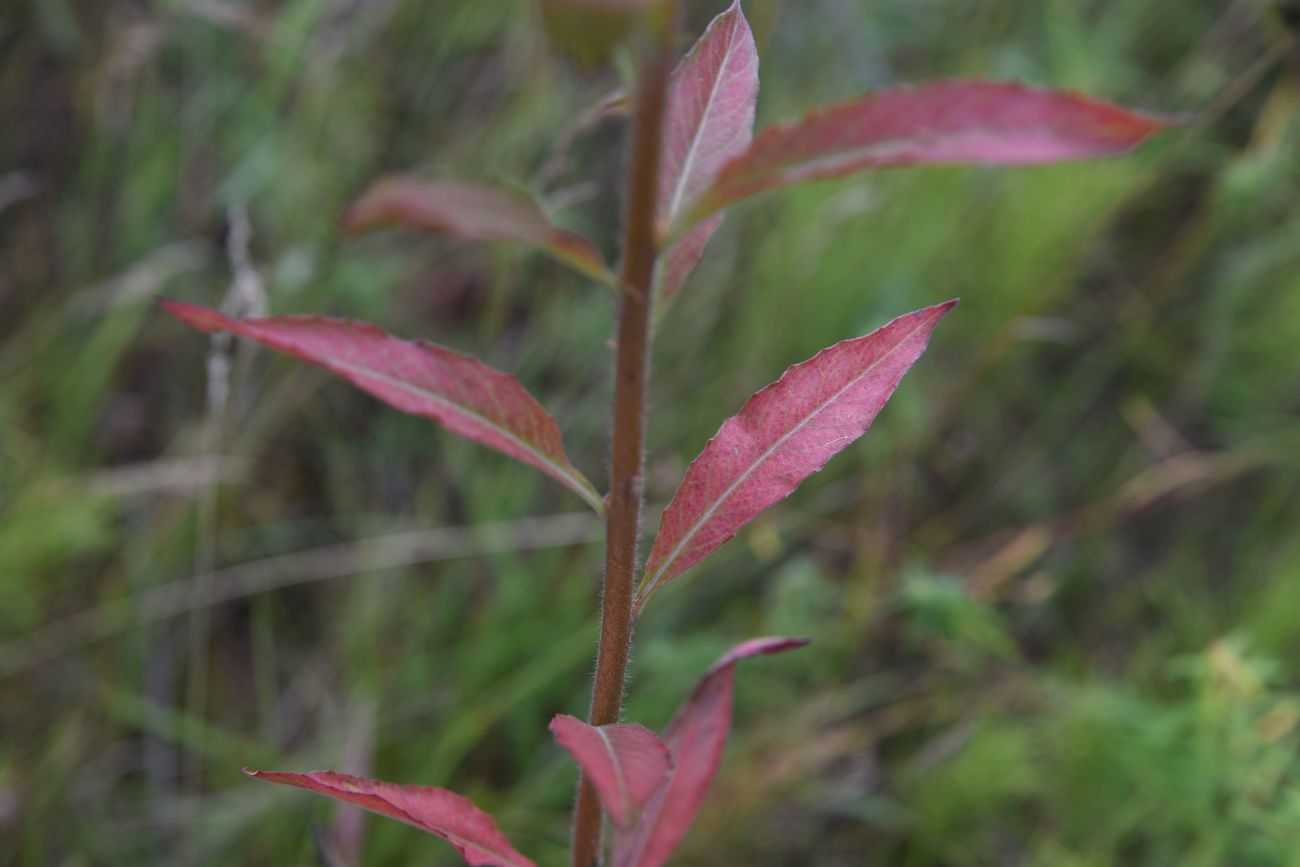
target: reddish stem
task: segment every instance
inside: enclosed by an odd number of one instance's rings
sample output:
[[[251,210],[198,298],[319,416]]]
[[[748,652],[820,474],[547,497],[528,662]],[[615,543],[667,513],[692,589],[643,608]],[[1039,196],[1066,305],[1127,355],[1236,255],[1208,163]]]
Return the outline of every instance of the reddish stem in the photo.
[[[600,639],[589,722],[597,726],[619,722],[633,624],[632,605],[643,491],[644,443],[653,277],[656,260],[656,200],[667,86],[671,57],[667,39],[659,37],[640,69],[628,179],[621,278],[623,287],[618,317],[616,370],[612,430],[612,470],[607,513],[606,556]],[[602,819],[598,798],[589,781],[581,781],[573,825],[573,867],[594,867],[600,863]]]

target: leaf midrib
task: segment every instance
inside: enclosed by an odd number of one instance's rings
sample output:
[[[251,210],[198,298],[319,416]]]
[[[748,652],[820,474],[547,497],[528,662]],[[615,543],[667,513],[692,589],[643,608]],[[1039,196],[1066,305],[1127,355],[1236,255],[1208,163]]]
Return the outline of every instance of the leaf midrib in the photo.
[[[509,430],[485,416],[447,398],[371,367],[334,358],[322,361],[323,366],[332,366],[357,374],[377,379],[407,392],[426,399],[470,418],[493,430],[553,470],[571,490],[597,509],[598,513],[604,510],[598,496],[582,476],[575,475],[576,469],[567,464],[557,463],[555,459],[538,449]]]
[[[594,726],[593,728],[601,739],[610,760],[618,789],[620,810],[627,808],[630,804],[626,783],[618,757],[609,738],[601,726]]]
[[[728,38],[727,46],[718,74],[714,79],[699,123],[677,181],[667,215],[671,221],[675,218],[681,205],[687,180],[690,176],[708,119],[712,112],[712,107],[721,88],[721,83],[735,49],[735,39],[739,29],[734,22],[730,22],[731,32]]]
[[[764,463],[792,437],[801,430],[810,420],[818,415],[887,359],[924,326],[919,324],[897,341],[894,345],[874,362],[863,370],[782,436],[760,456],[749,465],[725,491],[714,500],[701,516],[692,525],[652,577],[645,582],[638,595],[642,602],[646,599],[671,566],[680,556],[689,543],[729,497]]]
[[[520,867],[527,863],[532,863],[530,859],[520,860],[513,855],[509,855],[494,848],[451,831],[430,821],[418,818],[406,810],[383,798],[390,807],[408,817],[409,823],[422,830],[428,831],[443,838],[457,848],[472,849],[488,855],[493,858],[501,861],[503,865],[516,865]]]

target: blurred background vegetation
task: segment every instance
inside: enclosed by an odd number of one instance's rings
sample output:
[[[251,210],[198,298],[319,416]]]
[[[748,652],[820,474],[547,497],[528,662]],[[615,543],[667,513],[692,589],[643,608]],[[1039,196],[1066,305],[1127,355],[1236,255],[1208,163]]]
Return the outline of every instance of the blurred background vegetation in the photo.
[[[334,768],[461,790],[495,813],[516,844],[544,864],[563,864],[575,771],[545,732],[552,714],[584,711],[595,643],[598,531],[577,500],[541,475],[391,410],[302,364],[192,334],[157,312],[157,294],[249,311],[322,312],[368,319],[406,336],[429,336],[515,372],[559,417],[574,461],[597,481],[606,475],[610,296],[536,254],[394,233],[344,241],[336,216],[373,176],[393,170],[521,180],[613,255],[623,122],[572,123],[621,83],[616,71],[580,71],[552,53],[526,0],[2,0],[0,20],[0,862],[19,865],[456,864],[448,846],[398,825],[339,812],[326,800],[245,780],[241,767]],[[1259,0],[748,0],[763,59],[760,124],[891,82],[957,75],[1021,78],[1198,119],[1121,161],[1025,170],[944,169],[885,173],[764,197],[733,212],[661,330],[656,355],[647,528],[719,421],[791,363],[921,305],[964,297],[871,433],[717,556],[658,596],[641,623],[628,715],[657,729],[719,650],[753,634],[809,634],[809,649],[742,667],[735,734],[713,797],[676,862],[685,865],[1300,865],[1300,66],[1297,5]],[[724,3],[689,3],[692,36]]]

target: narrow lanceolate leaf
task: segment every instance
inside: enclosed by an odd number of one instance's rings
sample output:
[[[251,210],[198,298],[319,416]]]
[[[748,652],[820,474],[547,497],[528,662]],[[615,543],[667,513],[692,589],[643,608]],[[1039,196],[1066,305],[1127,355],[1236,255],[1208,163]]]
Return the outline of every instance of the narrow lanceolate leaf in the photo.
[[[504,240],[538,246],[565,263],[603,282],[617,282],[592,244],[581,236],[553,224],[536,201],[522,191],[506,187],[450,181],[429,181],[408,177],[393,177],[379,181],[348,208],[344,215],[344,224],[349,231],[358,232],[391,225],[444,232],[469,240]]]
[[[401,785],[356,777],[331,771],[317,771],[304,774],[245,770],[249,776],[275,783],[301,788],[331,797],[401,821],[442,838],[454,846],[470,867],[535,867],[535,863],[515,850],[490,816],[464,797],[443,789],[410,785]]]
[[[208,308],[175,301],[162,301],[165,310],[184,323],[203,332],[226,331],[305,360],[338,375],[400,411],[433,419],[454,433],[481,443],[550,474],[598,510],[603,513],[602,499],[566,456],[555,419],[547,413],[513,376],[495,370],[476,359],[436,344],[403,340],[365,323],[319,316],[235,320]]]
[[[667,99],[662,160],[658,184],[658,218],[667,234],[689,206],[714,181],[724,164],[745,150],[751,140],[758,86],[758,57],[753,35],[738,1],[717,17],[672,74]],[[707,242],[721,221],[720,217],[701,223],[667,250],[657,276],[657,301],[667,304],[699,260]]]
[[[802,182],[842,176],[859,170],[916,164],[990,164],[1025,165],[1101,157],[1126,152],[1148,136],[1179,121],[1139,113],[1074,93],[1042,89],[1011,82],[943,81],[921,86],[881,90],[850,101],[817,109],[794,122],[775,125],[759,134],[748,149],[724,168],[713,185],[692,208],[685,225],[700,219],[729,203],[758,192]]]
[[[666,862],[696,817],[720,765],[731,723],[735,665],[739,661],[756,655],[775,653],[803,645],[807,640],[795,638],[759,638],[744,642],[731,649],[712,666],[674,717],[663,737],[675,761],[669,778],[645,807],[638,822],[631,831],[619,833],[615,838],[613,867],[656,867]]]
[[[658,183],[658,217],[669,224],[714,181],[724,164],[746,149],[751,140],[758,85],[758,58],[754,38],[738,1],[717,17],[672,74],[667,99],[661,168]]]
[[[640,809],[660,787],[672,766],[668,749],[655,734],[637,724],[618,724],[594,727],[572,716],[558,714],[549,727],[560,746],[570,753],[595,787],[605,811],[619,828],[627,827]]]
[[[906,315],[865,336],[841,342],[788,369],[779,380],[755,394],[735,417],[728,419],[689,468],[679,489],[663,514],[636,601],[638,611],[652,592],[716,550],[763,510],[792,493],[801,482],[866,431],[913,363],[920,357],[935,326],[957,302],[951,301]]]

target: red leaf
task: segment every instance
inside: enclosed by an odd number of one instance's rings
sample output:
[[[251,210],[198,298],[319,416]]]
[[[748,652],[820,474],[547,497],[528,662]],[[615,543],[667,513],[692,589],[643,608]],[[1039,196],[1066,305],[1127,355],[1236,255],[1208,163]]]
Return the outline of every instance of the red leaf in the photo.
[[[658,182],[658,218],[665,227],[665,234],[693,201],[712,183],[725,163],[745,150],[751,140],[758,85],[758,58],[754,37],[737,0],[716,18],[671,76],[667,100],[662,161]],[[657,298],[667,304],[697,263],[708,240],[720,222],[720,218],[703,223],[665,252],[658,279]]]
[[[654,590],[715,551],[764,509],[792,493],[801,482],[866,431],[913,363],[920,357],[935,326],[957,302],[951,301],[900,317],[866,336],[841,342],[788,369],[779,380],[755,394],[735,417],[728,419],[688,469],[681,486],[663,514],[636,601],[638,611]]]
[[[392,177],[377,182],[346,210],[343,220],[348,231],[357,232],[388,225],[398,225],[445,232],[469,240],[506,240],[539,246],[560,260],[605,283],[615,283],[616,279],[606,268],[598,251],[583,237],[553,225],[535,200],[521,191],[510,188],[450,181],[428,181],[410,177]]]
[[[627,827],[636,813],[659,788],[672,766],[668,749],[655,734],[637,724],[619,724],[594,727],[572,716],[557,715],[549,727],[560,746],[567,750],[582,768],[599,794],[605,810],[618,827]]]
[[[711,237],[723,221],[723,215],[717,212],[691,228],[663,252],[658,263],[655,277],[656,283],[654,293],[656,315],[662,315],[675,298],[678,291],[699,262]]]
[[[471,867],[536,867],[534,862],[516,851],[489,815],[478,808],[468,799],[444,789],[410,785],[400,785],[356,777],[331,771],[317,771],[304,774],[245,770],[247,774],[255,778],[320,793],[404,822],[442,838],[453,845]]]
[[[731,722],[735,663],[755,655],[775,653],[803,645],[807,640],[795,638],[758,638],[744,642],[731,649],[709,669],[669,725],[664,738],[673,756],[674,766],[670,777],[646,806],[638,823],[630,833],[616,835],[612,867],[657,867],[668,859],[696,817],[720,765]]]
[[[859,170],[915,164],[955,164],[970,163],[1026,165],[1092,158],[1124,153],[1155,132],[1180,122],[1174,119],[1154,117],[1074,93],[1041,89],[1010,82],[942,81],[914,88],[905,87],[883,90],[847,102],[816,109],[795,122],[775,125],[758,134],[747,151],[725,166],[712,188],[692,207],[688,225],[735,200],[765,190],[813,180],[842,176]]]
[[[163,309],[184,323],[203,332],[227,331],[305,360],[338,375],[400,411],[436,420],[454,433],[472,439],[548,473],[602,513],[602,500],[584,476],[568,461],[554,417],[547,413],[513,376],[495,370],[476,359],[436,344],[402,340],[366,323],[318,316],[234,320],[212,309],[181,302],[163,300]]]

